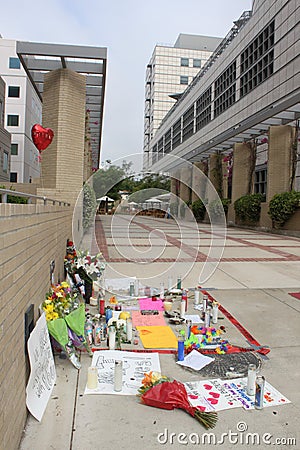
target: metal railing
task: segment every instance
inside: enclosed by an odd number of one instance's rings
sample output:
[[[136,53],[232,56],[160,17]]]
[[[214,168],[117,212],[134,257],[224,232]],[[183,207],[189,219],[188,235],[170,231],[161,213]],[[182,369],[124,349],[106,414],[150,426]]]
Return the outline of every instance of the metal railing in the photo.
[[[55,199],[52,199],[45,196],[40,196],[32,194],[21,192],[16,191],[8,189],[4,189],[0,188],[1,203],[8,203],[7,199],[8,195],[9,195],[17,197],[27,198],[28,200],[28,204],[32,204],[34,199],[37,200],[42,200],[44,205],[51,201],[53,205],[59,204],[57,205],[61,206],[70,206],[70,203],[63,201]]]

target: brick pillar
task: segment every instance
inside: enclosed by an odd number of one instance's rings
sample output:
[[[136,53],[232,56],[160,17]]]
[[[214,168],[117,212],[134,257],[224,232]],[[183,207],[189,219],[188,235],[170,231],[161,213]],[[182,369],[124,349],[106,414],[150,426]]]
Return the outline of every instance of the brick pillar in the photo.
[[[290,190],[290,183],[292,164],[292,147],[295,131],[294,127],[287,125],[280,126],[270,126],[269,131],[268,165],[267,176],[267,202],[277,193],[285,192]]]
[[[84,144],[85,132],[85,114],[86,88],[85,77],[68,69],[59,69],[50,72],[45,75],[43,98],[43,126],[53,129],[54,133],[54,139],[50,146],[42,153],[41,174],[41,182],[40,187],[46,191],[53,189],[56,191],[56,197],[75,203],[83,184]]]
[[[232,187],[232,204],[236,200],[242,196],[246,195],[248,193],[249,179],[251,175],[251,165],[250,163],[252,155],[252,151],[250,146],[245,143],[236,143],[234,146],[233,156],[233,160]]]
[[[209,179],[216,190],[220,197],[222,197],[223,177],[222,167],[221,160],[222,156],[217,153],[214,153],[210,155],[209,162],[209,171],[208,175]]]
[[[192,183],[192,202],[193,202],[199,199],[200,195],[203,201],[205,198],[206,190],[207,178],[204,174],[205,168],[205,164],[202,162],[196,162],[193,164]],[[201,174],[200,172],[199,174],[199,170],[203,173]]]
[[[191,177],[192,173],[190,167],[183,167],[180,171],[180,199],[184,201],[185,202],[187,202],[191,200]]]

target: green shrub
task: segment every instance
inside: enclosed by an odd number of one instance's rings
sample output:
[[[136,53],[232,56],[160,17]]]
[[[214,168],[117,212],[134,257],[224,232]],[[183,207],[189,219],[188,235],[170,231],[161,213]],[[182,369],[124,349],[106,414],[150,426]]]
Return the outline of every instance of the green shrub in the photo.
[[[236,200],[234,204],[235,213],[237,218],[242,222],[253,224],[258,222],[260,218],[261,204],[265,197],[261,194],[257,193],[258,194],[251,194],[243,196]]]
[[[268,213],[272,219],[274,227],[278,228],[284,225],[284,224],[294,213],[300,201],[300,192],[294,191],[280,193],[274,195],[272,199],[270,200]]]
[[[206,209],[205,204],[201,201],[203,200],[197,199],[199,200],[194,201],[191,206],[192,211],[196,220],[204,220]]]

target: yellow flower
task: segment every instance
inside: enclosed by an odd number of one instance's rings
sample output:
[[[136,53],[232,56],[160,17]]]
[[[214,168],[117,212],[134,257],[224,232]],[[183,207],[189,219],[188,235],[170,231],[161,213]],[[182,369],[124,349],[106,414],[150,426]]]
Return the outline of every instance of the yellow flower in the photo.
[[[54,308],[54,306],[52,302],[51,304],[47,304],[44,309],[46,311],[49,313],[52,313]]]
[[[52,320],[53,316],[53,313],[47,313],[46,316],[46,321],[48,321]]]
[[[54,321],[56,319],[59,317],[59,316],[57,312],[53,312],[52,316]]]
[[[56,297],[63,297],[63,294],[60,292],[56,292]]]
[[[64,288],[69,288],[70,287],[68,283],[64,281],[62,283],[61,281],[61,286]]]

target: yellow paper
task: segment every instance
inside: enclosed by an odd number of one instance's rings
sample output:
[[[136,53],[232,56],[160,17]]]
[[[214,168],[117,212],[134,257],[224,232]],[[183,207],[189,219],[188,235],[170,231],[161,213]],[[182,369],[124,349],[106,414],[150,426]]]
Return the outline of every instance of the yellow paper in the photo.
[[[178,345],[176,337],[172,330],[169,326],[136,326],[137,329],[144,348],[174,348],[176,349]]]

